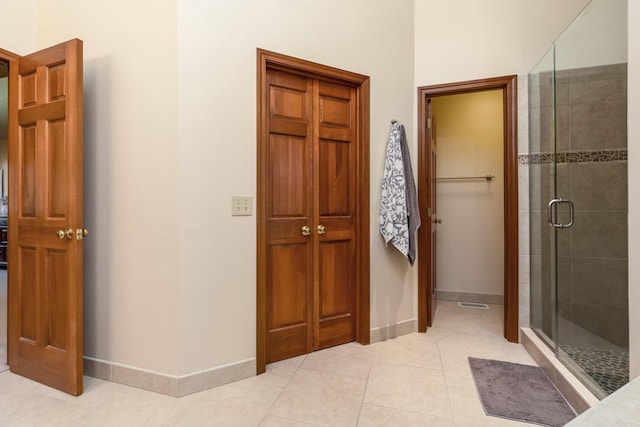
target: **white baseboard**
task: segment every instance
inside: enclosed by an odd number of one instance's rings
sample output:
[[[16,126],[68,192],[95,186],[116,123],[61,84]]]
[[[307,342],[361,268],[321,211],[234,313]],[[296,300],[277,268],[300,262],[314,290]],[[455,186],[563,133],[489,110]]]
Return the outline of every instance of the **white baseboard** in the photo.
[[[251,377],[256,375],[256,359],[251,359],[194,373],[181,376],[173,376],[84,356],[84,374],[96,378],[121,384],[135,387],[175,397],[180,397]]]
[[[414,332],[417,332],[417,319],[411,319],[409,320],[377,328],[371,329],[370,334],[370,342],[371,344]]]
[[[436,290],[436,298],[440,300],[455,301],[469,302],[491,304],[504,304],[504,295],[476,293],[466,292]]]

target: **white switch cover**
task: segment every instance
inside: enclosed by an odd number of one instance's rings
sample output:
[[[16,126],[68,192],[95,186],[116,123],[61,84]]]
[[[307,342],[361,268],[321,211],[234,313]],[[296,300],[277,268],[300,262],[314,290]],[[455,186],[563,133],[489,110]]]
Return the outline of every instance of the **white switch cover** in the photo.
[[[248,196],[232,196],[232,216],[248,216],[252,215],[252,197]]]

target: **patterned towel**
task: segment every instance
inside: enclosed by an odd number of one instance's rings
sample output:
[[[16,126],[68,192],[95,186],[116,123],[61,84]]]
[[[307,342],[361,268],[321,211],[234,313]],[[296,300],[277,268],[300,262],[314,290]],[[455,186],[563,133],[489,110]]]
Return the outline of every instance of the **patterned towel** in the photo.
[[[409,229],[407,209],[406,183],[401,144],[401,129],[399,123],[393,123],[389,136],[381,192],[380,219],[380,230],[386,245],[390,241],[403,255],[407,256],[409,252]]]

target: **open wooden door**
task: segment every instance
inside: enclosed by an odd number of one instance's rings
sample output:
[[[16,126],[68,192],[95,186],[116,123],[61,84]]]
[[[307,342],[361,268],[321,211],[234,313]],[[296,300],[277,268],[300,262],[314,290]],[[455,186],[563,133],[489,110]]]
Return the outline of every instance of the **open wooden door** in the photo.
[[[436,293],[436,244],[437,226],[442,220],[437,218],[436,175],[436,143],[435,120],[433,114],[431,99],[427,99],[427,116],[426,131],[427,141],[426,145],[427,167],[427,172],[428,176],[427,181],[428,194],[427,199],[427,230],[429,237],[427,255],[428,264],[427,271],[427,312],[428,326],[432,326],[435,315],[437,302]]]
[[[83,227],[83,100],[82,41],[75,39],[11,61],[9,72],[9,172],[8,301],[8,356],[11,371],[73,395],[81,395],[83,388],[83,306],[83,238],[86,232]]]

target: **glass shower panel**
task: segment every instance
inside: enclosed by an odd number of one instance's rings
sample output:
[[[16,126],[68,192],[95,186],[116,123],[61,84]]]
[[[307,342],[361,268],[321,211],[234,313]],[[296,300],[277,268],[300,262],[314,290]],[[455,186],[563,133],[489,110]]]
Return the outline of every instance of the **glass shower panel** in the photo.
[[[627,0],[593,0],[554,43],[555,157],[556,200],[568,200],[553,209],[557,222],[574,221],[571,228],[554,228],[556,244],[557,356],[601,398],[609,394],[628,382],[628,344],[627,227],[627,129],[626,124]],[[573,215],[565,211],[572,203]]]
[[[550,346],[555,348],[556,326],[555,258],[555,234],[547,223],[547,205],[555,196],[554,127],[554,56],[552,47],[528,75],[529,101],[529,142],[530,214],[530,272],[531,326]]]

